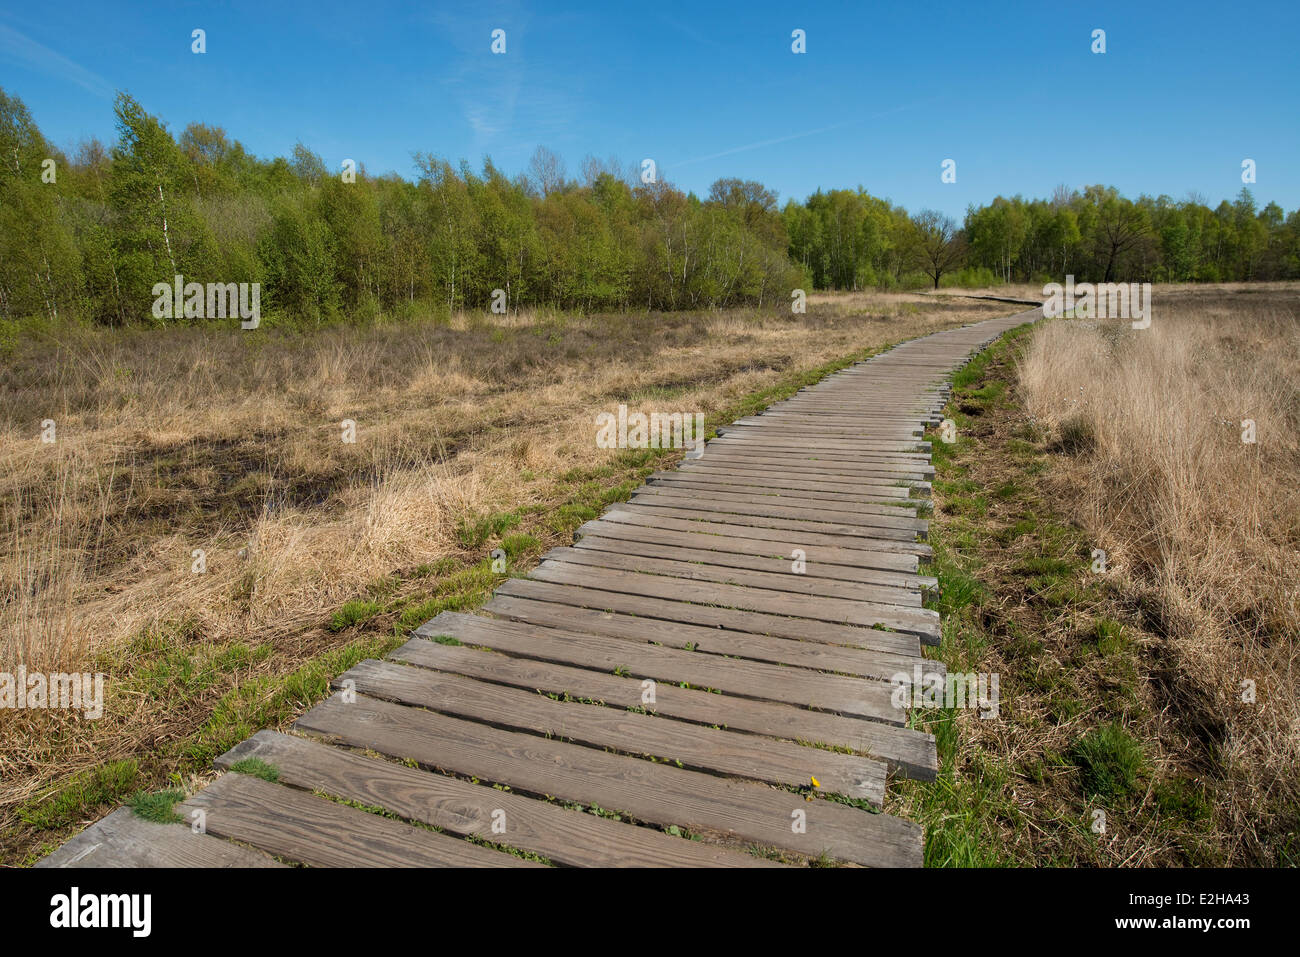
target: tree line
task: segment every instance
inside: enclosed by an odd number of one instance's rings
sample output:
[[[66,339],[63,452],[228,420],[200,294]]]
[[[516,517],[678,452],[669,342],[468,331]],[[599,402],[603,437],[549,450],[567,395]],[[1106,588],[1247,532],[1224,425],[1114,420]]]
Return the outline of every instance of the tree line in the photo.
[[[909,271],[918,271],[937,289],[945,280],[975,286],[1014,281],[1054,282],[1069,274],[1081,281],[1219,282],[1300,278],[1300,211],[1285,212],[1276,202],[1259,209],[1250,190],[1243,186],[1235,200],[1211,209],[1198,196],[1175,202],[1170,196],[1127,198],[1111,187],[1091,186],[1079,191],[1059,186],[1050,200],[998,197],[988,205],[968,208],[963,224],[928,209],[912,215],[860,189],[817,192],[803,203],[789,201],[783,209],[791,259],[807,272],[816,288],[857,289],[906,283]]]
[[[0,318],[79,319],[114,325],[149,320],[154,286],[160,282],[261,283],[263,314],[308,322],[422,313],[426,310],[547,305],[584,311],[700,308],[789,301],[793,289],[846,289],[1039,278],[1202,280],[1294,278],[1300,276],[1300,219],[1271,203],[1259,211],[1248,191],[1213,211],[1199,201],[1120,197],[1113,189],[1060,190],[1049,200],[999,199],[968,212],[963,225],[928,209],[912,214],[861,189],[821,192],[779,208],[775,193],[753,180],[719,179],[704,199],[611,160],[586,159],[573,179],[557,156],[539,147],[526,171],[510,178],[486,158],[480,171],[428,153],[415,154],[415,179],[333,168],[300,143],[288,158],[259,159],[219,128],[194,122],[177,137],[127,93],[114,102],[117,141],[110,146],[88,139],[69,157],[46,141],[21,100],[0,90]]]

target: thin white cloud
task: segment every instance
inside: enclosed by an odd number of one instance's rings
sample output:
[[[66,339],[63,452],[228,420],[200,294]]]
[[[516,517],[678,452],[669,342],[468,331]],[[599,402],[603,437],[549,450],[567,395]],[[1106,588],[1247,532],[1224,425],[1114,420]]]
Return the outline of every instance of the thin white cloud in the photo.
[[[731,148],[710,154],[670,164],[675,168],[715,159],[776,144],[819,134],[843,127],[859,121],[855,120],[834,124],[816,129],[809,130]]]
[[[0,57],[21,63],[35,71],[62,80],[71,81],[97,96],[112,98],[115,94],[113,87],[108,81],[57,52],[7,26],[0,24]]]
[[[738,146],[710,154],[664,165],[666,169],[673,169],[765,147],[789,141],[817,135],[911,109],[923,103],[918,103],[898,107],[878,113],[849,120],[815,129],[798,132],[783,136]]]

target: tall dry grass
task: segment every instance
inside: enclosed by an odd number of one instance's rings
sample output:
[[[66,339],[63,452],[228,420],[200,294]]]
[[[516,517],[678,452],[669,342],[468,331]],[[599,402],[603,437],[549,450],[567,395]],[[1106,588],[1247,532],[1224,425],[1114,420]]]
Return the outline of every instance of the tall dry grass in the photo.
[[[1108,557],[1108,566],[1159,637],[1152,653],[1160,665],[1160,696],[1183,740],[1171,743],[1222,784],[1215,791],[1227,824],[1249,849],[1256,821],[1294,817],[1300,804],[1300,326],[1300,309],[1294,300],[1223,294],[1193,297],[1167,290],[1156,300],[1152,327],[1138,331],[1121,322],[1066,320],[1039,327],[1018,371],[1029,414],[1072,455],[1054,478],[1057,490]],[[1243,442],[1243,420],[1254,420],[1257,441]]]

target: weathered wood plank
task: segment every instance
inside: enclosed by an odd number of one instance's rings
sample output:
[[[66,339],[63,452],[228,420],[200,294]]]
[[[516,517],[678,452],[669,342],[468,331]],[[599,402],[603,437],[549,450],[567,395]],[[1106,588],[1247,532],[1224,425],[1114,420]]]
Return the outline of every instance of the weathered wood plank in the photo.
[[[255,868],[272,868],[285,866],[263,853],[204,833],[194,833],[189,823],[164,824],[151,822],[138,817],[131,808],[123,806],[89,827],[35,864],[36,868],[154,868],[158,867]]]
[[[742,539],[753,539],[768,543],[780,543],[776,552],[788,554],[793,547],[809,551],[811,546],[824,546],[856,553],[847,559],[846,563],[897,571],[914,571],[918,568],[920,551],[906,552],[891,546],[897,543],[879,542],[857,537],[711,521],[683,519],[665,515],[659,510],[650,511],[632,506],[619,505],[606,511],[600,518],[600,522],[644,525],[667,530],[711,534]],[[823,557],[832,553],[828,550],[821,553]]]
[[[849,484],[875,479],[901,487],[903,483],[920,479],[900,478],[896,472],[883,472],[866,465],[843,465],[796,458],[780,458],[772,456],[740,456],[710,461],[705,465],[703,459],[685,462],[678,471],[682,475],[693,474],[704,476],[720,471],[734,473],[738,470],[776,477],[782,476],[823,480],[834,480]],[[906,500],[884,503],[861,503],[856,510],[872,514],[894,514],[889,510],[907,506]],[[844,508],[855,504],[846,500],[828,499]],[[781,495],[780,489],[768,494]]]
[[[912,541],[927,531],[929,522],[904,515],[886,516],[872,514],[858,515],[829,511],[812,507],[746,502],[739,496],[732,499],[665,495],[653,486],[647,486],[645,492],[638,492],[630,497],[629,504],[687,510],[694,514],[715,513],[720,516],[728,515],[743,516],[747,520],[757,517],[790,519],[821,524],[831,520],[846,527],[869,529],[871,537],[905,541]]]
[[[554,560],[584,565],[780,591],[786,591],[806,596],[818,596],[854,600],[863,600],[905,607],[919,607],[921,603],[920,591],[813,577],[793,572],[788,561],[781,572],[750,571],[680,559],[662,559],[600,550],[561,547],[545,553],[540,560]]]
[[[616,537],[612,535],[586,534],[575,543],[575,548],[616,554],[622,556],[640,556],[689,562],[693,564],[782,575],[791,573],[793,556],[769,557],[656,543],[631,537]],[[801,577],[816,581],[856,583],[881,589],[892,594],[909,596],[905,604],[920,604],[920,590],[933,587],[936,581],[928,576],[889,573],[825,563],[811,562],[805,558]]]
[[[759,487],[803,491],[852,494],[888,501],[894,500],[905,501],[909,496],[909,489],[899,484],[898,480],[925,477],[925,470],[918,468],[900,468],[887,475],[874,476],[852,481],[836,481],[823,477],[797,477],[792,474],[744,474],[724,464],[700,459],[696,465],[674,472],[654,472],[649,478],[655,480],[664,479],[674,476],[678,478],[705,478],[716,482],[728,477],[738,482]]]
[[[314,866],[353,867],[414,867],[461,866],[494,867],[539,866],[534,862],[305,793],[243,774],[228,773],[178,806],[186,815],[196,810],[204,811],[206,832],[250,844],[278,857]]]
[[[733,425],[719,430],[719,438],[744,443],[753,442],[772,447],[784,447],[805,448],[810,444],[815,444],[818,448],[828,450],[836,449],[857,453],[865,453],[891,458],[919,460],[926,456],[917,449],[923,444],[914,438],[900,441],[863,436],[854,437],[831,433],[818,434],[814,429],[799,432],[760,427],[749,427]]]
[[[782,488],[776,484],[757,485],[749,484],[746,476],[736,476],[728,472],[699,473],[683,470],[670,473],[657,473],[649,479],[649,488],[670,487],[686,490],[705,489],[716,492],[779,497],[790,499],[798,498],[811,505],[827,502],[842,502],[855,505],[882,505],[899,509],[899,514],[908,515],[922,502],[909,497],[865,494],[850,494],[830,491],[795,490]],[[923,480],[906,479],[898,490],[910,496]]]

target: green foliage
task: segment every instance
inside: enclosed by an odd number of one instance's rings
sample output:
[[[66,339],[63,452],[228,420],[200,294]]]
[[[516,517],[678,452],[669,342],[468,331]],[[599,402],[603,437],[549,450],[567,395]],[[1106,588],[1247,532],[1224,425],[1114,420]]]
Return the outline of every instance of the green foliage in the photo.
[[[195,766],[206,766],[217,756],[262,728],[273,726],[300,712],[303,707],[324,697],[333,678],[367,658],[381,658],[404,640],[395,635],[361,637],[306,662],[288,675],[259,677],[244,682],[227,692],[217,703],[205,724],[181,745],[182,755]]]
[[[269,644],[254,648],[242,642],[215,645],[196,640],[183,629],[159,628],[149,637],[153,644],[147,657],[132,672],[125,682],[124,691],[128,694],[140,693],[154,700],[180,700],[202,692],[216,682],[221,675],[245,671],[268,657],[273,650]],[[142,649],[147,647],[145,640],[137,640],[136,646]]]
[[[233,772],[257,777],[269,782],[276,782],[279,778],[279,770],[273,765],[258,758],[251,757],[240,760],[231,765],[229,770]]]
[[[156,823],[177,823],[184,819],[174,811],[174,805],[185,798],[183,791],[173,789],[152,792],[136,792],[128,802],[137,816]]]
[[[372,618],[382,610],[378,602],[362,599],[355,599],[344,604],[340,610],[334,613],[329,626],[331,630],[337,632]]]
[[[1112,723],[1090,731],[1076,741],[1068,755],[1079,769],[1084,793],[1090,797],[1097,797],[1107,801],[1114,801],[1130,795],[1137,789],[1139,776],[1144,768],[1144,760],[1140,744],[1117,723]]]
[[[503,532],[518,525],[520,521],[520,515],[513,512],[507,512],[476,517],[461,521],[457,530],[457,538],[465,548],[478,548],[490,539],[500,536]]]
[[[541,545],[540,541],[532,535],[524,533],[507,536],[501,540],[501,546],[510,561],[514,561],[524,554],[538,549]]]
[[[99,806],[118,801],[135,783],[140,770],[134,758],[107,763],[79,773],[64,784],[39,795],[18,807],[17,813],[20,820],[29,825],[43,829],[60,827],[80,821]]]

